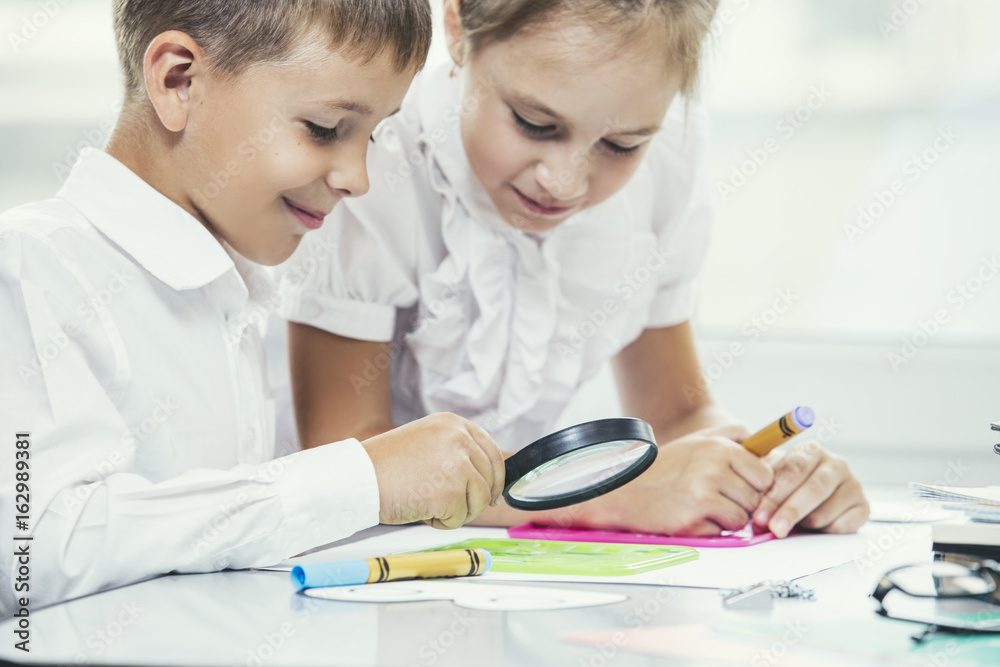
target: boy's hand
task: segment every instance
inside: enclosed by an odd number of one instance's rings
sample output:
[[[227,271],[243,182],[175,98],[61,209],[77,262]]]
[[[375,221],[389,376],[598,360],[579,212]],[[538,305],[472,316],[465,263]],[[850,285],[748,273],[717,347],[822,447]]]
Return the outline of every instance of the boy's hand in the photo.
[[[867,521],[870,511],[859,481],[853,475],[842,457],[832,454],[814,442],[804,442],[787,451],[775,450],[764,459],[774,470],[774,483],[753,515],[754,527],[758,530],[770,529],[777,537],[785,537],[796,526],[836,533],[853,533]]]
[[[722,530],[737,530],[743,528],[764,494],[772,485],[772,469],[760,459],[737,443],[749,435],[746,428],[739,425],[727,425],[698,431],[660,446],[657,458],[649,470],[624,487],[596,500],[594,518],[580,516],[578,521],[568,521],[578,525],[600,526],[642,532],[694,536],[718,535]]]
[[[389,525],[423,521],[436,528],[456,528],[470,521],[501,496],[504,486],[505,472],[503,456],[492,438],[482,428],[449,412],[431,415],[366,440],[362,443],[373,463],[378,481],[380,501],[380,521]]]

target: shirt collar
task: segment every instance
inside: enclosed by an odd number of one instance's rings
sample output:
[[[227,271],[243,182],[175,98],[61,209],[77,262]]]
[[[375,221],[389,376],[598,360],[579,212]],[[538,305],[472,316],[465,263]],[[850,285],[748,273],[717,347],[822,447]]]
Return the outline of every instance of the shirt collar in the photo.
[[[102,150],[85,149],[57,195],[81,211],[92,224],[152,275],[176,290],[199,289],[234,268],[234,262],[224,248],[198,220],[143,180],[123,164]]]

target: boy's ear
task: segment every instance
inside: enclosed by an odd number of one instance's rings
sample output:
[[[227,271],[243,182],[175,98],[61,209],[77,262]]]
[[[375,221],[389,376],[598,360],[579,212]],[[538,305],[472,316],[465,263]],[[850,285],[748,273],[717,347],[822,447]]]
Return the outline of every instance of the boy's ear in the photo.
[[[197,93],[201,78],[205,73],[203,52],[194,40],[184,32],[168,31],[157,36],[147,48],[144,59],[144,75],[147,94],[162,124],[170,132],[180,132],[186,127],[192,105],[192,92]]]
[[[447,47],[454,63],[460,67],[463,65],[465,54],[465,41],[462,35],[460,8],[460,4],[461,0],[444,0],[444,5],[443,10]]]

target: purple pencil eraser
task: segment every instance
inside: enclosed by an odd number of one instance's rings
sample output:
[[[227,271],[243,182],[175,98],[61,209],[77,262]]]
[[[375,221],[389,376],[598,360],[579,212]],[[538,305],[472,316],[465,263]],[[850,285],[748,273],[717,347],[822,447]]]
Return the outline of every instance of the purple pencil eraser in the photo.
[[[800,429],[803,430],[810,428],[814,424],[815,416],[814,412],[810,407],[804,406],[799,406],[793,410],[791,414],[793,423]]]

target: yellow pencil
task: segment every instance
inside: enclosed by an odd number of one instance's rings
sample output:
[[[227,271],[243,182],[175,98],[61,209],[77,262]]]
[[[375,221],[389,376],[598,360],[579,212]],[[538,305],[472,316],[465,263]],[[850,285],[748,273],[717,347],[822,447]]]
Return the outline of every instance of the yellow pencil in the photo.
[[[815,417],[813,410],[805,406],[799,406],[776,421],[763,428],[743,441],[742,445],[748,450],[759,456],[764,456],[773,449],[807,429],[813,425]]]

